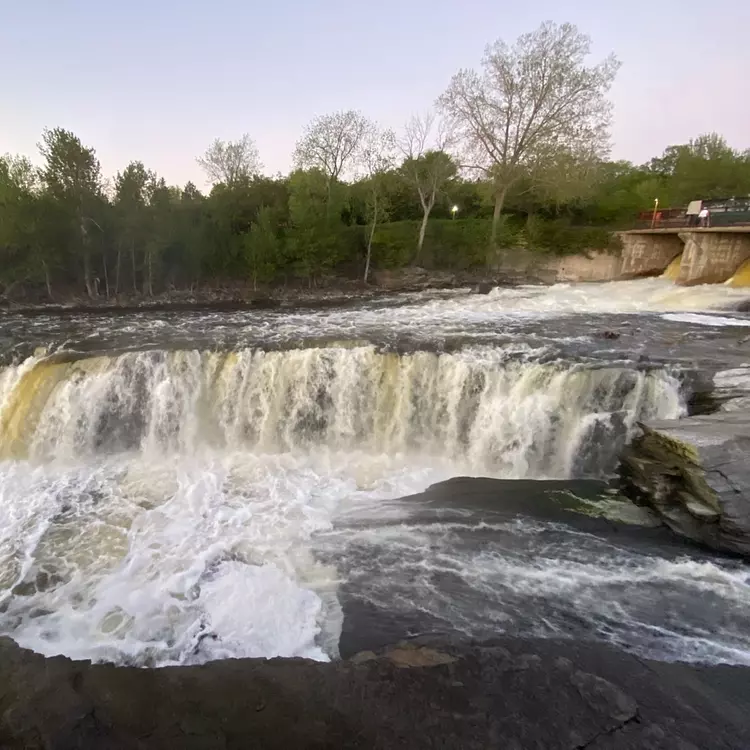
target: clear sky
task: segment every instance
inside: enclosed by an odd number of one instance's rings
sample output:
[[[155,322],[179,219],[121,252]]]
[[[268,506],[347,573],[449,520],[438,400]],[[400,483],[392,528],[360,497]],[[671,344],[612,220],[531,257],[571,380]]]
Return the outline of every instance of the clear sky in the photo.
[[[105,175],[111,176],[131,159],[139,159],[173,183],[204,182],[195,159],[215,136],[232,140],[246,131],[256,140],[267,172],[287,171],[295,142],[306,122],[316,115],[340,109],[356,108],[387,126],[398,128],[410,114],[429,108],[458,68],[478,65],[486,44],[500,37],[510,41],[546,20],[573,22],[593,38],[594,60],[614,51],[623,64],[612,93],[615,109],[613,156],[641,162],[700,133],[717,130],[736,148],[750,148],[750,1],[717,6],[698,0],[608,2],[604,0],[509,2],[499,0],[219,0],[199,2],[194,0],[0,0],[0,152],[21,152],[36,158],[36,143],[44,126],[68,128],[97,150]]]

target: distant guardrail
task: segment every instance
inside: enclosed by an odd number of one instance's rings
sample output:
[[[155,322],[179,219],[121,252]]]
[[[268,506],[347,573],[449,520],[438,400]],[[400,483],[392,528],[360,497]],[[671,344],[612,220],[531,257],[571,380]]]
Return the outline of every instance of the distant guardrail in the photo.
[[[702,226],[697,216],[660,217],[639,218],[633,225],[631,229],[647,229],[651,228],[658,229],[677,228],[696,229]],[[750,212],[741,214],[714,212],[710,211],[707,226],[711,228],[738,226],[750,226]]]

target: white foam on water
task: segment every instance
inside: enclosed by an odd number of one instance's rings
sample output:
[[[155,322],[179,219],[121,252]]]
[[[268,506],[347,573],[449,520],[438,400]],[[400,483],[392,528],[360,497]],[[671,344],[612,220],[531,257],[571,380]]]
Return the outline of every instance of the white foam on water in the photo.
[[[689,594],[719,597],[733,613],[748,605],[745,581],[717,565],[696,569],[664,566],[653,558],[639,566],[582,540],[582,561],[548,551],[522,562],[509,555],[441,550],[432,530],[408,528],[408,506],[397,499],[459,474],[517,477],[569,476],[582,472],[580,457],[589,453],[598,467],[638,419],[677,418],[684,410],[677,382],[666,372],[640,372],[614,367],[592,369],[540,362],[546,351],[521,343],[502,348],[476,347],[452,354],[417,352],[399,356],[362,345],[287,350],[135,352],[64,362],[36,357],[0,371],[0,621],[0,630],[39,652],[143,665],[184,664],[237,656],[335,657],[341,628],[339,565],[322,562],[316,551],[336,539],[341,553],[358,539],[393,557],[393,578],[385,574],[382,607],[429,607],[467,633],[484,621],[496,629],[511,617],[496,596],[501,589],[522,597],[566,597],[584,612],[618,617],[644,632],[650,625],[628,606],[653,585],[687,586]],[[436,299],[413,295],[405,307],[256,315],[244,312],[219,319],[212,330],[221,332],[224,320],[262,331],[271,341],[334,333],[350,340],[375,329],[430,337],[502,328],[504,322],[544,319],[590,312],[643,312],[704,311],[726,306],[747,293],[722,287],[680,289],[661,280],[496,289],[489,296],[448,293]],[[745,650],[730,622],[714,641],[697,627],[654,634],[654,641],[674,644],[683,637],[687,652],[719,659],[736,644],[735,660],[743,661]],[[485,613],[462,607],[429,578],[435,572],[461,576],[492,605]],[[413,560],[405,590],[393,589],[401,564]],[[180,333],[181,323],[156,320],[145,327]],[[448,525],[438,532],[449,537],[458,527]],[[527,523],[517,533],[534,534]]]
[[[405,466],[398,460],[324,451],[317,455],[225,453],[206,452],[189,458],[121,455],[92,464],[0,462],[0,562],[3,611],[0,628],[24,646],[45,654],[150,666],[195,663],[218,658],[250,656],[300,656],[324,660],[336,655],[342,617],[337,596],[339,581],[336,569],[318,562],[313,552],[314,535],[330,529],[335,517],[357,518],[359,509],[382,518],[404,512],[382,500],[409,494],[448,477],[456,467]]]
[[[351,543],[385,550],[369,563],[376,573],[356,572],[363,586],[362,597],[384,610],[399,613],[419,612],[473,638],[487,638],[505,631],[543,637],[580,637],[582,630],[651,658],[709,663],[732,663],[750,665],[750,571],[739,564],[681,559],[670,560],[630,550],[556,524],[517,519],[508,523],[477,525],[461,521],[429,524],[396,524],[382,529],[334,530],[323,535],[331,551]],[[496,543],[488,546],[480,542],[483,531],[492,531]],[[456,541],[470,538],[479,533],[478,544]],[[447,576],[447,588],[434,583]],[[561,534],[550,536],[556,526]],[[571,632],[570,621],[577,623]]]
[[[735,318],[713,314],[681,313],[674,313],[661,316],[667,320],[704,326],[725,327],[731,326],[742,327],[750,327],[750,319]]]
[[[315,642],[320,630],[319,622],[322,614],[322,599],[311,590],[302,588],[274,564],[251,566],[233,561],[221,563],[208,582],[202,584],[196,602],[206,617],[201,624],[205,638],[202,642],[201,658],[207,660],[241,657],[267,657],[271,655],[285,657],[301,656],[326,661],[330,656]]]
[[[611,313],[645,313],[683,311],[701,311],[725,308],[737,302],[750,298],[749,291],[711,284],[689,287],[677,286],[668,280],[657,278],[599,283],[562,283],[547,287],[531,287],[497,288],[483,300],[472,294],[470,303],[472,307],[553,315]]]
[[[334,332],[342,336],[353,336],[362,331],[385,328],[405,334],[411,332],[427,334],[437,339],[449,333],[469,334],[474,328],[583,314],[591,315],[606,313],[658,313],[725,309],[750,298],[750,291],[716,284],[682,287],[660,278],[598,283],[561,283],[550,286],[534,285],[496,288],[486,295],[454,293],[438,297],[409,295],[409,304],[402,306],[352,310],[320,311],[310,314],[291,313],[280,318],[274,336],[297,335],[304,330],[311,335]]]
[[[677,381],[666,371],[641,372],[625,367],[589,368],[537,361],[544,350],[519,344],[502,348],[476,347],[448,355],[421,351],[405,354],[380,353],[374,346],[335,346],[277,351],[249,349],[225,353],[193,351],[142,352],[64,362],[37,360],[15,381],[0,416],[6,428],[0,436],[0,453],[39,460],[80,460],[127,449],[147,455],[189,455],[208,447],[265,453],[306,452],[318,445],[334,451],[360,450],[371,457],[384,454],[418,462],[422,456],[461,462],[472,473],[490,472],[508,477],[567,477],[580,472],[577,463],[592,445],[608,447],[613,456],[637,420],[678,417],[684,410]],[[609,462],[601,455],[600,470]]]

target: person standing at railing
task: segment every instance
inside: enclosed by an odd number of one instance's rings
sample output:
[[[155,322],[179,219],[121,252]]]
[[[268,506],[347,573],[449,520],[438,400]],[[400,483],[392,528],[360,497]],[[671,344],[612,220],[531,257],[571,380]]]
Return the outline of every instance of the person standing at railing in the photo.
[[[710,225],[710,213],[707,207],[703,206],[699,213],[699,221],[700,227],[708,228]]]

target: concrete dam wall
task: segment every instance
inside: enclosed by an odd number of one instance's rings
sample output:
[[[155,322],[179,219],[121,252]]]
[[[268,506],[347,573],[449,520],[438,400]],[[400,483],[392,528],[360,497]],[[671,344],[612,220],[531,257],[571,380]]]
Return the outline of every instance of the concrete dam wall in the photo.
[[[619,254],[602,251],[591,251],[586,254],[552,257],[528,249],[504,250],[493,267],[498,273],[531,275],[549,283],[562,282],[599,282],[654,277],[664,277],[684,286],[718,283],[741,287],[750,287],[750,226],[708,228],[668,228],[632,230],[618,233],[622,248]]]
[[[666,275],[678,284],[686,286],[713,283],[728,283],[738,286],[750,286],[750,266],[744,267],[750,260],[750,226],[709,228],[636,230],[619,233],[623,248],[618,278],[622,279]]]

